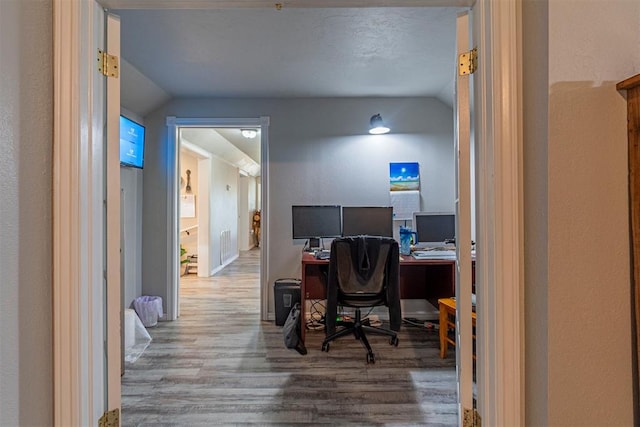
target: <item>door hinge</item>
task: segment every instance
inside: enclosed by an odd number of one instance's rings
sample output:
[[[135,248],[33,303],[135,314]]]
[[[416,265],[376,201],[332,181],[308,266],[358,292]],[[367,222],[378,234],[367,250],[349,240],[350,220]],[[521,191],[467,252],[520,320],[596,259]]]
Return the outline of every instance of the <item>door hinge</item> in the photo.
[[[464,408],[463,427],[481,427],[481,418],[479,414],[475,408],[473,409]]]
[[[98,427],[119,427],[119,408],[117,408],[112,410],[105,412],[100,418],[98,422]]]
[[[475,48],[459,55],[459,75],[464,75],[473,74],[477,69],[477,60],[478,62],[477,48]]]
[[[105,76],[110,77],[119,78],[119,58],[113,55],[109,55],[108,53],[98,49],[98,54],[97,58],[98,64],[98,71]]]

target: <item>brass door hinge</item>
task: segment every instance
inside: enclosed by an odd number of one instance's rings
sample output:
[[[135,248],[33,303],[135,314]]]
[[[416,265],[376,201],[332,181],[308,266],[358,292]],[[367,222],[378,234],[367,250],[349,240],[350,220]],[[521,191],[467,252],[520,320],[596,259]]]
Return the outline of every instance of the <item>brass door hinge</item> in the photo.
[[[481,418],[479,414],[475,408],[473,409],[464,408],[463,427],[481,427]]]
[[[119,60],[117,56],[111,55],[98,49],[98,54],[97,58],[98,64],[98,71],[105,76],[110,77],[119,78]]]
[[[105,412],[100,418],[98,422],[99,427],[120,427],[119,420],[119,408],[117,408],[112,410]]]
[[[463,76],[464,75],[473,74],[477,69],[477,60],[478,62],[477,48],[475,48],[459,55],[459,75]]]

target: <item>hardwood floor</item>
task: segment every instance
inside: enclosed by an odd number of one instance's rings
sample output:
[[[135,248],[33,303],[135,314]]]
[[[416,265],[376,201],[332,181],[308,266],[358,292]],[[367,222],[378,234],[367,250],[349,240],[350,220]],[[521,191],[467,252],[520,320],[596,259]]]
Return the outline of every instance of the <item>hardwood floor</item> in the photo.
[[[259,319],[259,249],[241,253],[240,258],[213,277],[202,279],[190,274],[181,281],[181,316],[177,321],[160,323],[149,331],[154,340],[135,363],[127,363],[122,382],[122,426],[288,425],[429,426],[455,426],[457,421],[455,369],[455,350],[445,359],[439,359],[438,330],[419,329],[404,323],[400,335],[399,347],[391,347],[384,336],[369,336],[376,356],[376,364],[366,365],[364,349],[358,341],[346,337],[332,343],[329,353],[321,352],[322,331],[308,331],[306,345],[309,353],[304,356],[284,347],[282,328]]]

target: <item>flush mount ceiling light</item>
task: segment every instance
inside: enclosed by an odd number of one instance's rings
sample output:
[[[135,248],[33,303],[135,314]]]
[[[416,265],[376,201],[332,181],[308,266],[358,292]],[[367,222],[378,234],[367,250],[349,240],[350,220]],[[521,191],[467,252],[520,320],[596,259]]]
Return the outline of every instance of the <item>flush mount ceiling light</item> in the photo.
[[[380,114],[375,114],[377,115],[372,116],[370,120],[370,128],[369,133],[374,135],[385,134],[389,132],[390,128],[386,127],[382,119]]]
[[[257,135],[257,130],[253,129],[241,129],[241,133],[243,137],[250,139],[252,139],[256,137]]]

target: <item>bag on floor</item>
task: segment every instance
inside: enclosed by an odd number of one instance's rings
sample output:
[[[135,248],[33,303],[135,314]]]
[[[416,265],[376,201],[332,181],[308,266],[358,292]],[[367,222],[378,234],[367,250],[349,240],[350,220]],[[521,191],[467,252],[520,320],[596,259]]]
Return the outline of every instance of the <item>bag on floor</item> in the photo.
[[[291,309],[283,327],[284,341],[286,347],[289,348],[294,349],[302,355],[306,355],[307,351],[301,339],[300,321],[301,309],[300,303],[295,303]]]
[[[133,306],[138,316],[145,327],[152,327],[157,325],[159,318],[163,316],[163,311],[162,298],[158,296],[141,296],[134,299]]]

